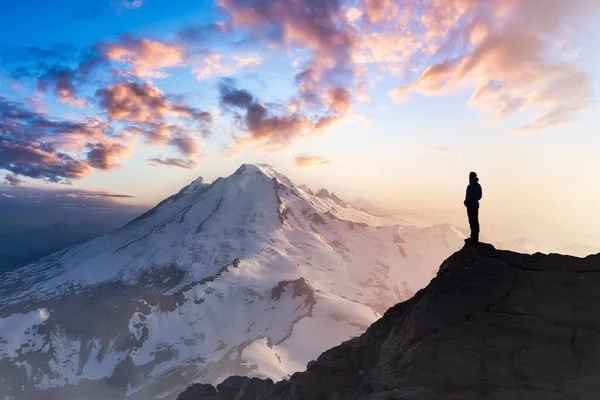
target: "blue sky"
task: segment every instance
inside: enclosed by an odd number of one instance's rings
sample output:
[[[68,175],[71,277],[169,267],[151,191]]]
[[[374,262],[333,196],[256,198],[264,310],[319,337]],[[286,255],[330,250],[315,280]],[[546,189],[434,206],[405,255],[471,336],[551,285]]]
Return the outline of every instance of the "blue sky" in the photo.
[[[100,0],[89,2],[36,0],[32,3],[11,2],[4,5],[0,20],[0,174],[5,192],[12,185],[59,188],[67,184],[80,189],[132,195],[134,203],[154,204],[200,175],[211,178],[231,173],[243,162],[268,162],[299,183],[327,187],[347,198],[363,196],[387,208],[444,211],[444,219],[462,221],[461,199],[469,170],[480,173],[488,202],[483,214],[496,225],[515,219],[517,231],[531,228],[517,222],[531,217],[549,224],[547,241],[560,229],[562,237],[589,243],[600,239],[600,230],[590,222],[599,218],[600,193],[593,183],[600,180],[597,94],[599,58],[592,49],[597,48],[598,4],[588,0],[551,1],[543,8],[526,0],[374,1],[316,1],[222,0],[216,1]]]

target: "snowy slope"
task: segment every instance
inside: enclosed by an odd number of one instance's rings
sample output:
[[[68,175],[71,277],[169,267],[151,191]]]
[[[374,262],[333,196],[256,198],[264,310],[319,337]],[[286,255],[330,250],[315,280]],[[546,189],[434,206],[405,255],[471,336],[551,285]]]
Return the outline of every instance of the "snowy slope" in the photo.
[[[295,372],[326,349],[360,333],[392,305],[408,297],[427,284],[436,272],[433,268],[462,245],[465,233],[450,225],[417,226],[397,218],[378,217],[358,210],[332,195],[314,195],[308,190],[297,186],[270,166],[243,165],[231,176],[208,183],[201,178],[118,231],[49,256],[32,265],[0,276],[0,395],[13,399],[66,398],[172,398],[192,382],[217,382],[232,374],[266,376],[278,380]]]

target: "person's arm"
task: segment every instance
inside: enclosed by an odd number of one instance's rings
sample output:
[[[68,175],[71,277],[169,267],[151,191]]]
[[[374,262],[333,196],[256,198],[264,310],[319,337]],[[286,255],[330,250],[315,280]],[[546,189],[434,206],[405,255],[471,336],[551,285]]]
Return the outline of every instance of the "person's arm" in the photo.
[[[465,200],[464,199],[464,204],[466,207],[469,202],[471,197],[471,186],[470,184],[467,186]]]

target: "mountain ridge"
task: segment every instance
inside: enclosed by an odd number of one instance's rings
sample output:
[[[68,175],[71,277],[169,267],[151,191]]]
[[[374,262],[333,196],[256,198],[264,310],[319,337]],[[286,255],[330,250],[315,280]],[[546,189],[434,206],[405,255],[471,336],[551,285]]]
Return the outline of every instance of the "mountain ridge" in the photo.
[[[392,307],[363,334],[325,352],[314,361],[309,362],[305,371],[294,374],[290,379],[275,383],[254,378],[231,377],[216,387],[198,384],[190,387],[179,396],[177,400],[273,400],[368,399],[372,400],[499,399],[595,399],[600,388],[600,319],[595,311],[600,299],[597,288],[600,283],[600,254],[581,258],[552,254],[525,255],[495,249],[492,245],[480,244],[463,248],[443,262],[436,277],[410,299]]]
[[[25,268],[1,274],[0,303],[0,394],[19,400],[39,399],[42,394],[47,399],[79,398],[94,393],[95,399],[173,399],[192,382],[219,383],[229,376],[240,374],[281,379],[289,376],[322,351],[361,332],[397,301],[409,298],[435,275],[432,265],[438,264],[463,242],[464,233],[448,225],[425,228],[363,213],[339,199],[317,197],[294,183],[270,165],[243,165],[228,177],[209,182],[200,177],[146,213],[112,233],[54,254]]]

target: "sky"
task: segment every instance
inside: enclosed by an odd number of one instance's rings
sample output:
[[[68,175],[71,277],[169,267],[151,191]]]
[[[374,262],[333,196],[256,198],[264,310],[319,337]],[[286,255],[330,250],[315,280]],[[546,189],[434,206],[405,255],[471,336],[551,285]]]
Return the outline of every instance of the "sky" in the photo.
[[[488,231],[546,242],[600,244],[600,161],[599,66],[600,0],[195,0],[97,0],[90,2],[67,0],[33,0],[29,2],[4,1],[0,21],[0,193],[16,203],[26,190],[66,190],[108,195],[104,199],[129,205],[154,205],[199,176],[210,179],[231,174],[242,163],[270,163],[296,182],[326,188],[348,200],[361,196],[383,208],[428,214],[442,221],[467,225],[462,204],[469,171],[477,171],[483,188],[481,219]]]

